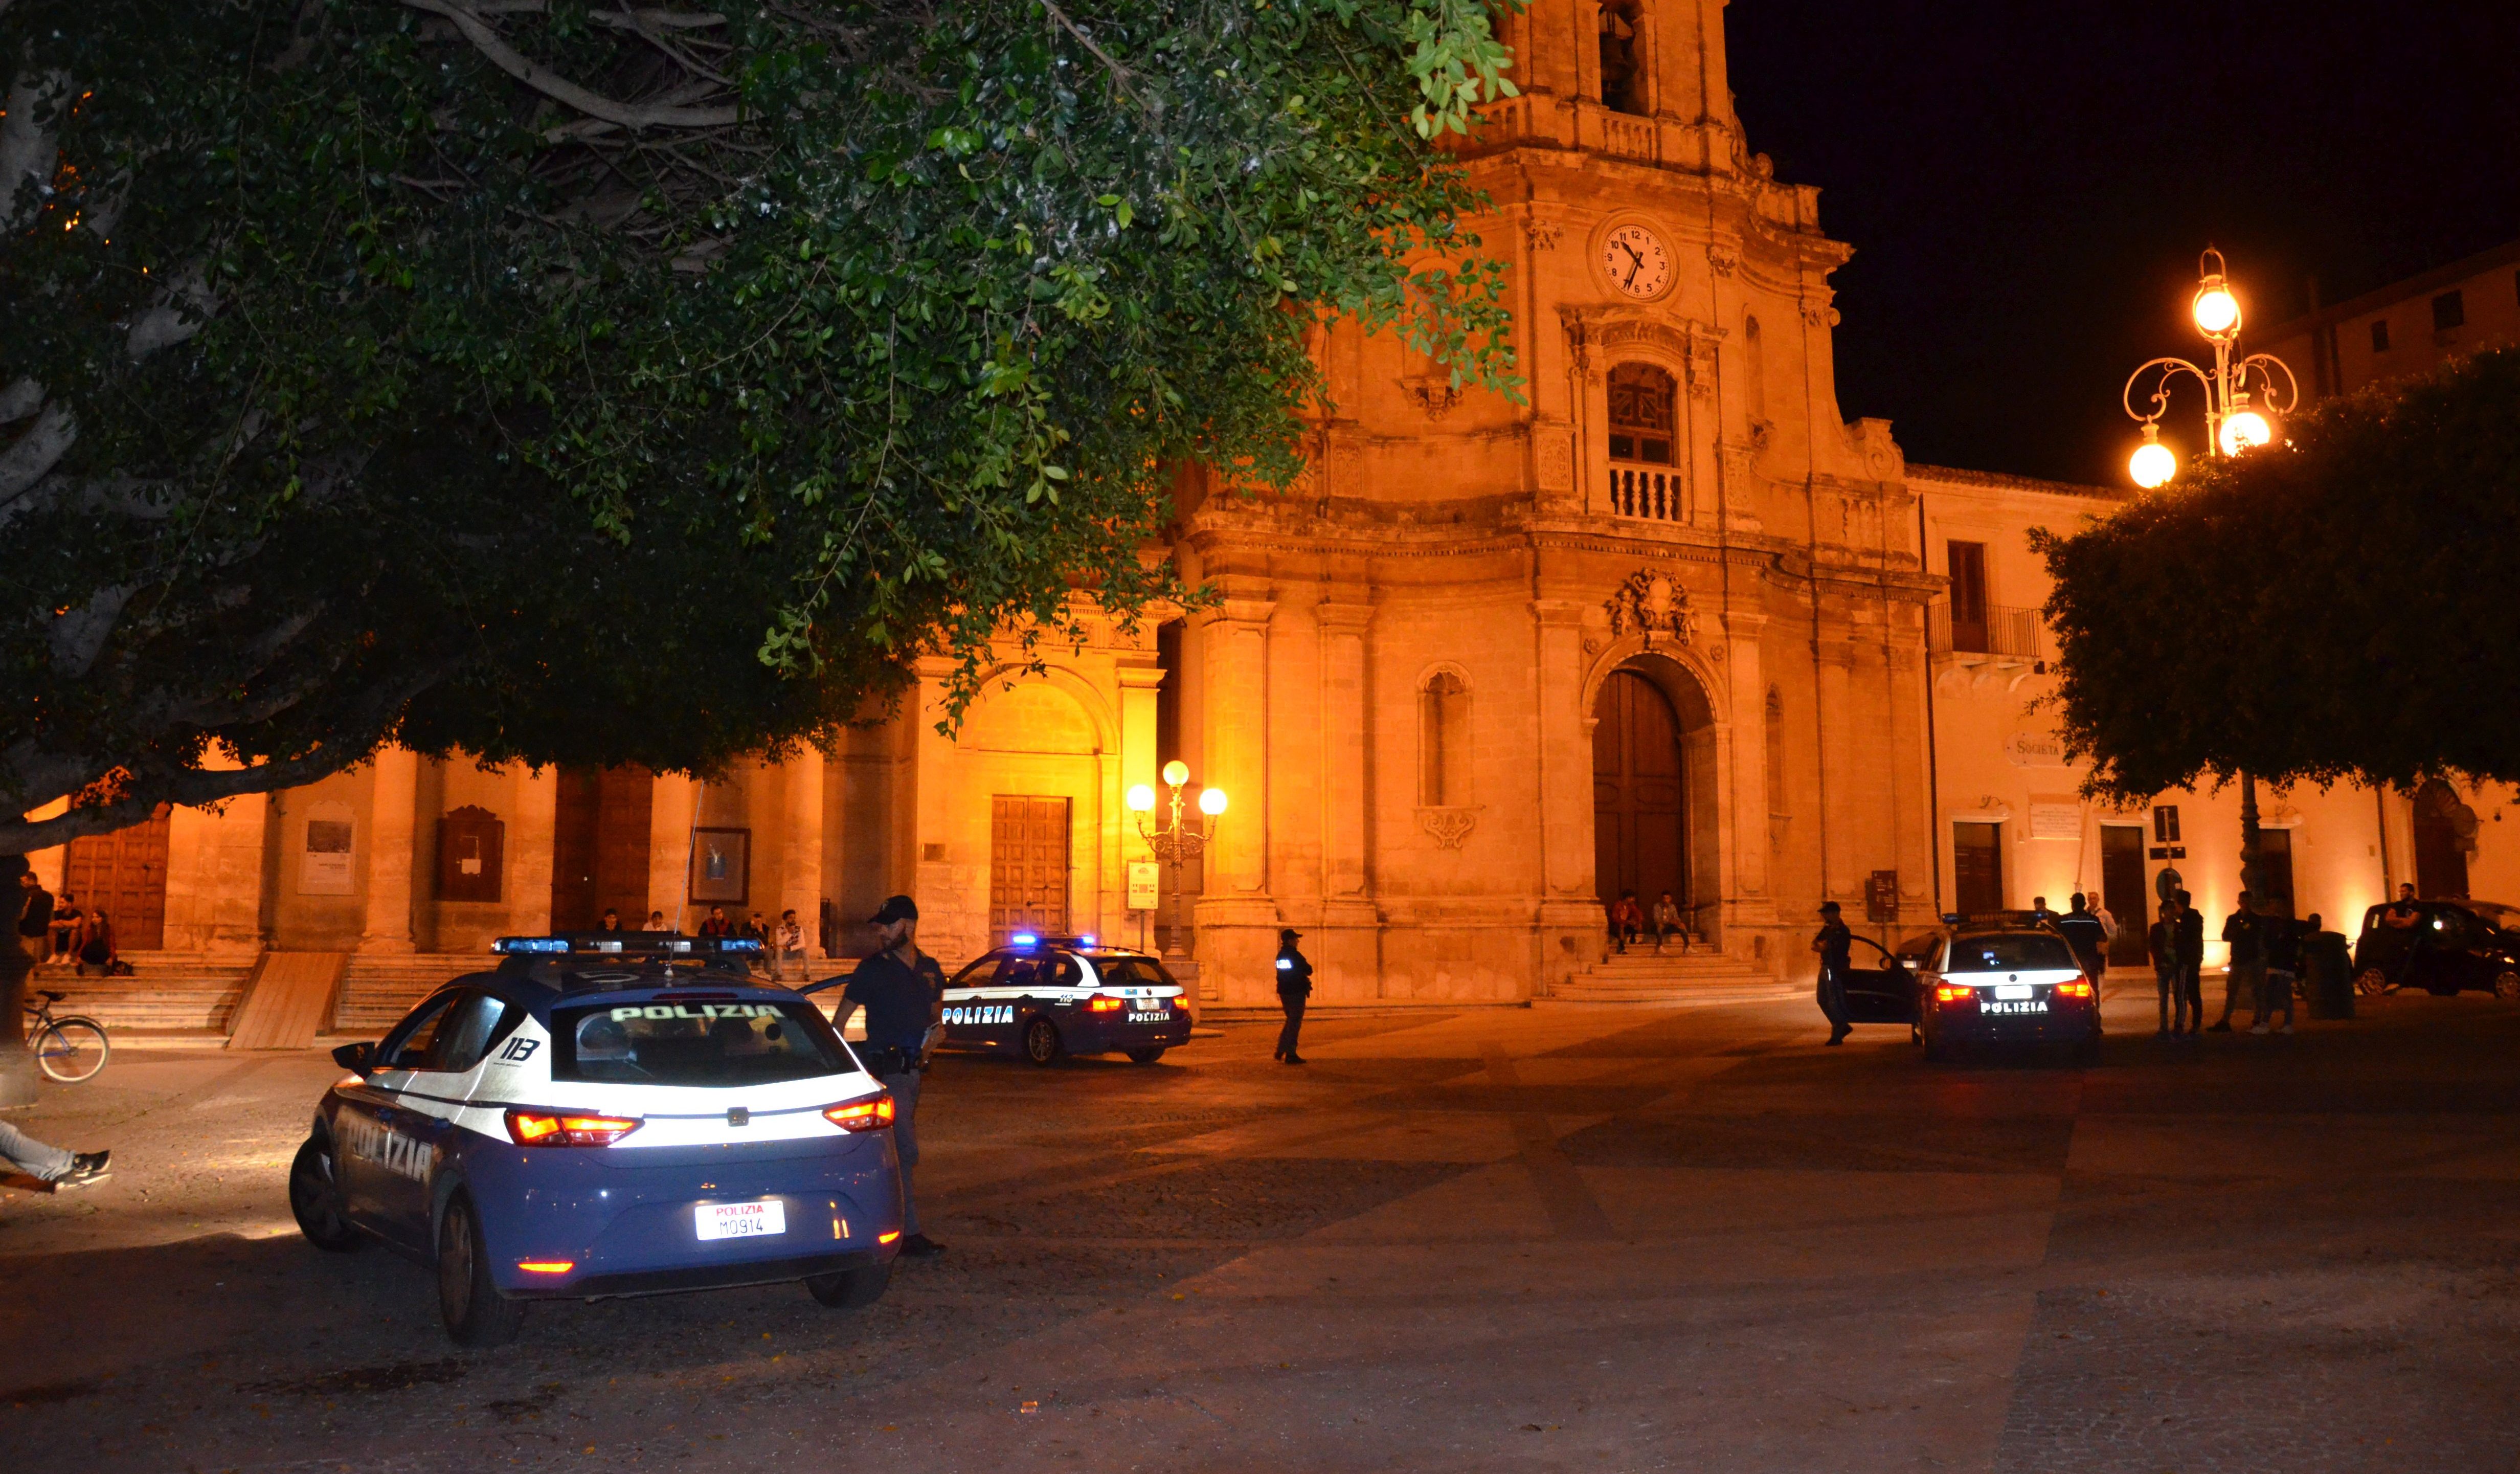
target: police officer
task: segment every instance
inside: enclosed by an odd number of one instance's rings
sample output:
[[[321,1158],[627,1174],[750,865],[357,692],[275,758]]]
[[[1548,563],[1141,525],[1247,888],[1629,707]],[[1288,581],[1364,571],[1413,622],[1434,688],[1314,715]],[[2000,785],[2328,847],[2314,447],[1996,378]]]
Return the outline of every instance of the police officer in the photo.
[[[1820,1007],[1832,1028],[1827,1046],[1839,1046],[1852,1029],[1848,1021],[1845,979],[1851,967],[1851,931],[1842,920],[1840,904],[1832,900],[1823,902],[1819,910],[1823,923],[1812,942],[1812,949],[1819,954],[1822,962],[1817,993]]]
[[[919,1160],[916,1119],[921,1081],[927,1053],[941,1035],[943,977],[940,965],[915,944],[919,910],[911,898],[897,894],[886,900],[871,920],[884,948],[860,963],[847,982],[833,1019],[834,1029],[844,1029],[860,1006],[867,1012],[865,1063],[894,1097],[896,1113],[893,1129],[904,1197],[902,1254],[913,1258],[941,1255],[946,1247],[922,1233],[913,1189],[914,1171]]]
[[[1280,932],[1281,944],[1275,962],[1278,991],[1285,1019],[1274,1056],[1287,1065],[1300,1065],[1308,1063],[1297,1054],[1298,1039],[1306,1005],[1311,990],[1312,967],[1298,947],[1299,932],[1287,927]]]

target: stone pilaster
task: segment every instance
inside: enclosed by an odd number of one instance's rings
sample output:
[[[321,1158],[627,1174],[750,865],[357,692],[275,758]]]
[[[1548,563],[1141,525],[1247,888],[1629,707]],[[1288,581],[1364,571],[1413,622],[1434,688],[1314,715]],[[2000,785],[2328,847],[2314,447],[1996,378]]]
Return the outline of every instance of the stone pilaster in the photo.
[[[514,817],[507,830],[503,865],[509,926],[515,935],[542,935],[551,930],[559,773],[556,765],[517,772],[515,780]]]
[[[381,748],[373,760],[374,783],[369,828],[368,877],[364,930],[357,949],[364,953],[408,953],[415,950],[412,923],[413,880],[419,760],[416,754],[395,744]]]
[[[1204,634],[1206,660],[1202,727],[1206,772],[1193,772],[1194,783],[1225,789],[1229,803],[1207,853],[1204,889],[1194,910],[1202,990],[1211,999],[1235,1003],[1261,1003],[1275,996],[1271,968],[1279,913],[1268,889],[1270,851],[1270,622],[1278,607],[1265,580],[1223,576],[1215,580],[1226,596]]]
[[[679,774],[658,774],[652,779],[648,901],[651,910],[662,911],[667,927],[679,926],[686,934],[697,926],[697,918],[686,915],[693,828],[697,818],[698,783],[691,777]]]

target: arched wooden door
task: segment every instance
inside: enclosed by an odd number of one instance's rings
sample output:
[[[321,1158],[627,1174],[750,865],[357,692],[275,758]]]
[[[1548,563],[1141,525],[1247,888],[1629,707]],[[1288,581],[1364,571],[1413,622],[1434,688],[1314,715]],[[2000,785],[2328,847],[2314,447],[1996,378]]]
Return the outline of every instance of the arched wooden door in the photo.
[[[2425,898],[2465,898],[2468,895],[2466,848],[2459,824],[2464,808],[2452,787],[2436,778],[2420,786],[2412,805],[2415,873],[2418,895]],[[2473,812],[2466,812],[2467,823],[2473,824]]]
[[[1669,891],[1685,910],[1689,904],[1681,734],[1677,714],[1661,689],[1640,674],[1624,670],[1611,672],[1597,699],[1595,740],[1596,866],[1598,891],[1605,903],[1632,890],[1648,914],[1662,891]]]

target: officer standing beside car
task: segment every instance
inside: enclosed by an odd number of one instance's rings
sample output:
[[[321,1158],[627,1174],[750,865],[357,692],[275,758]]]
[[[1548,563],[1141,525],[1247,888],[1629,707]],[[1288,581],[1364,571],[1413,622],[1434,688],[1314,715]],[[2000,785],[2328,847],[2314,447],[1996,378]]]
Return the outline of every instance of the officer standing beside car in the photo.
[[[1277,988],[1284,1019],[1275,1057],[1288,1065],[1305,1065],[1297,1050],[1303,1016],[1311,990],[1312,966],[1298,947],[1300,934],[1292,928],[1281,930],[1281,944],[1275,962]]]
[[[1818,987],[1818,1002],[1832,1030],[1825,1044],[1838,1047],[1851,1032],[1846,995],[1846,976],[1851,968],[1851,929],[1843,922],[1839,903],[1831,900],[1819,907],[1823,923],[1812,942],[1812,949],[1820,955],[1821,965]]]
[[[903,1256],[927,1257],[943,1253],[945,1247],[922,1233],[912,1185],[919,1157],[916,1119],[922,1075],[929,1052],[942,1032],[944,977],[939,963],[917,946],[918,908],[911,897],[896,895],[887,899],[872,919],[883,949],[860,962],[846,983],[833,1017],[834,1029],[844,1029],[860,1006],[867,1010],[866,1041],[859,1051],[865,1065],[893,1095],[896,1112],[893,1130],[903,1191]]]

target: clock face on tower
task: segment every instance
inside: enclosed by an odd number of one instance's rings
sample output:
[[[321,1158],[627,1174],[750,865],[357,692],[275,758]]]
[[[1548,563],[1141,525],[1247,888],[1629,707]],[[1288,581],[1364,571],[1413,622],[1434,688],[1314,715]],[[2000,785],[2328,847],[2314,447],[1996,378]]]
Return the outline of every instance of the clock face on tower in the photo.
[[[1646,226],[1632,223],[1619,226],[1608,233],[1602,245],[1601,265],[1613,285],[1624,295],[1641,299],[1658,297],[1668,284],[1672,270],[1669,255],[1660,238]]]

